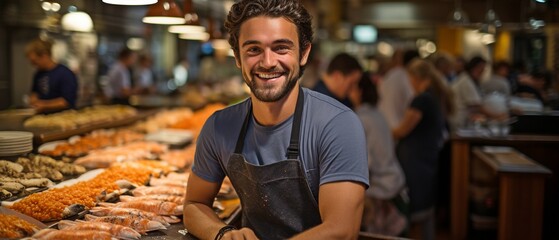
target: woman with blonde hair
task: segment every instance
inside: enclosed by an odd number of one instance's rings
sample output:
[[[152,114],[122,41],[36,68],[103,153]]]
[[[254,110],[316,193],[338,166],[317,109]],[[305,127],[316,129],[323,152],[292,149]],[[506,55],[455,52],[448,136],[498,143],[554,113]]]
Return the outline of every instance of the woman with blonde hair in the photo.
[[[430,62],[416,58],[408,65],[407,70],[415,95],[408,108],[400,125],[392,130],[393,137],[398,140],[396,152],[406,178],[409,190],[411,223],[421,222],[423,226],[423,239],[433,239],[435,231],[434,214],[437,192],[437,167],[438,153],[443,146],[446,116],[452,113],[453,109],[450,92],[440,76]]]

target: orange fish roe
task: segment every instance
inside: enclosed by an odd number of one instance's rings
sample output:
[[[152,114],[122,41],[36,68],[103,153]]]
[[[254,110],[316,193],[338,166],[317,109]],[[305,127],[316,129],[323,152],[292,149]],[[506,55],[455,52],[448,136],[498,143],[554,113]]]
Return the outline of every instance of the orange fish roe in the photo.
[[[108,193],[120,189],[114,182],[118,180],[127,180],[138,185],[143,185],[149,180],[150,171],[145,169],[128,167],[114,166],[107,169],[93,179],[77,183],[73,185],[61,188],[52,189],[47,191],[33,194],[14,204],[11,208],[15,210],[35,218],[41,221],[58,220],[63,219],[63,210],[68,206],[75,204],[82,204],[88,209],[95,206],[97,197],[104,191]]]
[[[192,116],[186,117],[175,122],[177,123],[170,126],[170,128],[185,129],[191,129],[194,133],[194,140],[196,139],[203,126],[206,121],[213,113],[226,107],[226,106],[220,103],[211,104],[207,105],[203,108],[194,112]]]
[[[10,215],[0,214],[0,238],[4,239],[6,238],[10,239],[11,238],[20,238],[32,235],[37,229],[37,227],[15,216]]]

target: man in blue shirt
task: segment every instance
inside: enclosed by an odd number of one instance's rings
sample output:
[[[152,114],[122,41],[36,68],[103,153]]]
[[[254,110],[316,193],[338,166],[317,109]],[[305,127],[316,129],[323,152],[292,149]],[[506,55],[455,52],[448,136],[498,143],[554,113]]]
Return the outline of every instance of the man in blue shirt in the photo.
[[[336,99],[351,109],[353,109],[353,105],[349,99],[349,95],[350,91],[357,83],[361,78],[363,70],[356,58],[346,53],[339,53],[331,60],[327,68],[326,73],[317,83],[314,87],[313,90],[321,93]]]
[[[38,69],[33,78],[31,93],[29,100],[29,104],[39,113],[48,113],[55,112],[75,107],[77,97],[78,85],[77,79],[74,73],[64,65],[56,63],[51,56],[52,43],[48,41],[38,39],[29,43],[26,48],[26,55],[29,61]]]
[[[132,87],[132,80],[130,72],[130,68],[136,63],[137,58],[137,54],[132,50],[126,47],[124,47],[119,53],[118,57],[118,61],[113,64],[110,69],[107,76],[108,78],[108,85],[105,91],[106,96],[109,98],[112,104],[122,104],[126,105],[129,104],[129,97],[135,92]]]
[[[225,23],[230,35],[229,41],[234,52],[237,65],[241,70],[245,82],[251,90],[251,97],[242,102],[214,113],[206,122],[198,138],[195,160],[188,183],[184,209],[184,224],[190,233],[201,239],[357,239],[363,210],[364,193],[369,184],[367,156],[363,127],[353,111],[332,98],[300,87],[298,81],[307,62],[312,41],[311,17],[298,0],[240,0],[232,6]],[[242,210],[242,223],[238,226],[228,226],[220,220],[212,209],[212,204],[225,176],[229,178],[241,200]]]

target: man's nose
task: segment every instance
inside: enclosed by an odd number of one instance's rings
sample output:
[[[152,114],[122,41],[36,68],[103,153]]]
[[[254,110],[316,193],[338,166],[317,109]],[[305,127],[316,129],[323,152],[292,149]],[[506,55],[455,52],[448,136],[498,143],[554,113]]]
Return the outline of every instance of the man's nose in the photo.
[[[262,55],[261,66],[265,68],[272,68],[276,66],[277,65],[277,61],[276,54],[270,49],[265,49]]]

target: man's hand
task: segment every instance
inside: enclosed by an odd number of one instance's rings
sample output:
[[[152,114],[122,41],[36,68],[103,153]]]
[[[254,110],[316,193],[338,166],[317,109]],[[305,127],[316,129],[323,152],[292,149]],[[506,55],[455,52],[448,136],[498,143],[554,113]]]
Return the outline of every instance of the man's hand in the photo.
[[[64,99],[64,98],[61,97],[49,100],[45,100],[35,99],[31,100],[33,98],[30,98],[30,106],[38,113],[67,109],[69,106],[68,102]]]
[[[242,228],[238,230],[234,230],[226,232],[221,239],[222,240],[256,240],[258,239],[255,234],[251,229],[247,228]]]
[[[29,104],[37,113],[41,113],[47,110],[48,108],[44,103],[44,102],[40,100],[36,100]]]

